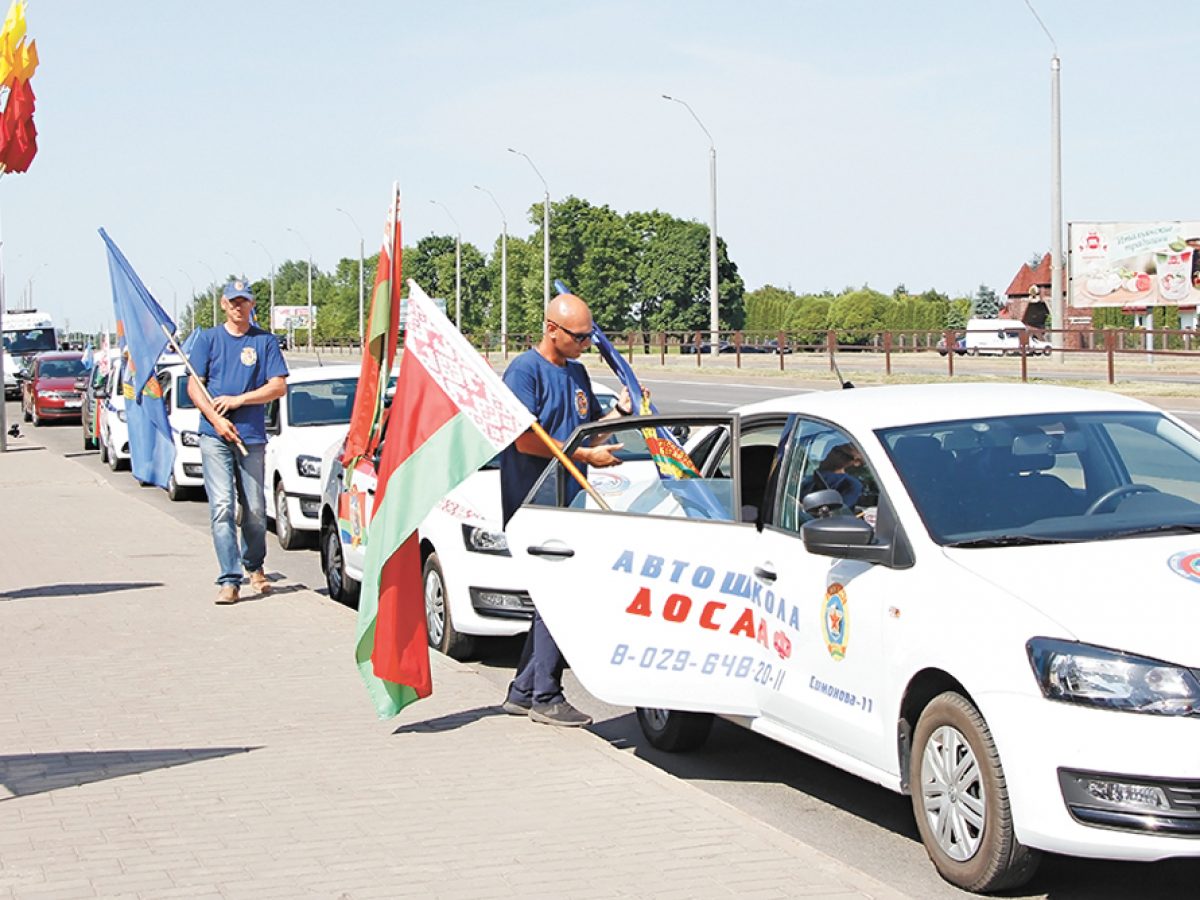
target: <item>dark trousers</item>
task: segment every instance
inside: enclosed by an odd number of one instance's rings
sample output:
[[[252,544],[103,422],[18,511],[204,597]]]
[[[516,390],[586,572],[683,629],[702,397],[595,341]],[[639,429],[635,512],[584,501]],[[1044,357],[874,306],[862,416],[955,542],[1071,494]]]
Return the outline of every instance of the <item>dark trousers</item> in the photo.
[[[560,685],[565,662],[563,656],[536,608],[519,660],[515,677],[509,689],[509,699],[524,704],[539,706],[557,703],[565,699]]]

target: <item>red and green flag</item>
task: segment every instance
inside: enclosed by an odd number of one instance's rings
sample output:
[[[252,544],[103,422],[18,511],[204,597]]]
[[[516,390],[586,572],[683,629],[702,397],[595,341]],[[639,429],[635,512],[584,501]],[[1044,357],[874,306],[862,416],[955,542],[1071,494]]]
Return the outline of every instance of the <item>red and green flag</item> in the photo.
[[[359,459],[371,456],[379,442],[388,412],[385,400],[391,369],[396,355],[399,329],[401,277],[401,247],[400,196],[398,186],[394,184],[392,203],[389,210],[372,293],[367,331],[365,335],[361,371],[349,428],[340,460],[348,473]]]
[[[370,523],[356,631],[356,662],[381,719],[393,716],[406,705],[432,692],[417,526],[441,498],[529,428],[535,418],[417,284],[410,280],[404,351],[379,468],[373,516]]]

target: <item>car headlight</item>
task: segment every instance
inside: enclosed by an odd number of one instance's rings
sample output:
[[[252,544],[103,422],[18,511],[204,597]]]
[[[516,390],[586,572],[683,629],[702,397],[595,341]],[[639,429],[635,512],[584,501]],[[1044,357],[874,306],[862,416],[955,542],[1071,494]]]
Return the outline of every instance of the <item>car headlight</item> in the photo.
[[[1171,716],[1195,715],[1200,708],[1200,680],[1187,668],[1100,647],[1075,642],[1045,638],[1034,638],[1026,644],[1030,661],[1044,696],[1054,700],[1116,710]]]
[[[506,556],[510,555],[505,533],[492,531],[467,523],[462,523],[462,530],[465,548],[470,552]]]
[[[181,445],[189,447],[196,447],[200,446],[199,435],[196,431],[181,431]]]
[[[296,466],[298,474],[303,477],[318,478],[320,474],[320,467],[321,461],[319,457],[304,455],[299,455],[296,460]]]
[[[123,410],[116,410],[118,419],[122,422],[126,422],[127,420],[126,412],[122,409]]]

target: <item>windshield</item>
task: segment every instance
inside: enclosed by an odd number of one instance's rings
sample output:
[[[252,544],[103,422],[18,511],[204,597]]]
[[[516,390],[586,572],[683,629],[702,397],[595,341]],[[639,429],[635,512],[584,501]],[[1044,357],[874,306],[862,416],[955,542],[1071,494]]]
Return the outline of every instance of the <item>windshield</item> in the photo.
[[[945,545],[990,546],[1061,541],[1101,540],[1140,534],[1200,529],[1200,438],[1158,412],[1102,412],[973,419],[883,430],[878,433],[933,539]]]
[[[27,354],[58,350],[54,328],[33,328],[20,330],[3,332],[3,341],[5,349],[14,354]]]
[[[357,378],[344,378],[330,381],[297,383],[288,385],[288,422],[295,427],[349,424],[358,382]]]
[[[82,375],[86,370],[80,357],[73,359],[44,359],[39,363],[38,378],[73,378]]]

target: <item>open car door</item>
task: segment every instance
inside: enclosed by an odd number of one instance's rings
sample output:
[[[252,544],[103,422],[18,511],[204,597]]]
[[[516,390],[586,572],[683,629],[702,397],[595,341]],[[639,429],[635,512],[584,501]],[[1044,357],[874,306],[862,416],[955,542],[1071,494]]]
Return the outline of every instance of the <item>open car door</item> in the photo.
[[[754,522],[741,522],[737,415],[639,417],[592,424],[579,429],[565,447],[568,455],[583,442],[613,441],[622,444],[620,466],[587,470],[588,480],[609,509],[578,489],[560,464],[553,461],[507,528],[512,555],[521,560],[525,584],[573,671],[590,693],[612,704],[754,716],[761,708],[761,692],[784,678],[780,647],[790,657],[790,641],[779,633],[775,613],[781,601],[755,571],[773,571],[755,563],[759,534]],[[687,446],[696,459],[659,444],[665,430],[688,435]],[[731,449],[732,468],[719,469],[705,456],[714,448]],[[661,466],[712,475],[672,481],[660,477]]]

